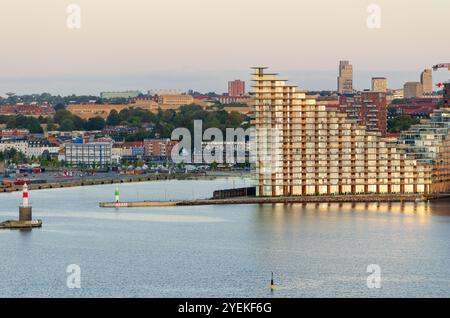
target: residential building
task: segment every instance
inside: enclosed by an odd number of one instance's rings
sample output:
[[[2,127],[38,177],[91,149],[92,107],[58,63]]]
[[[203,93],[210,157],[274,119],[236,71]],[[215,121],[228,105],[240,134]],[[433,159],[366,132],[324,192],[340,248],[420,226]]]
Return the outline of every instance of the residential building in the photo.
[[[425,69],[421,74],[421,82],[423,90],[423,94],[427,94],[428,95],[432,93],[433,91],[433,84],[432,69]]]
[[[150,111],[154,111],[158,108],[156,102],[152,101],[148,101],[147,103],[139,104],[140,105],[132,104],[72,104],[68,105],[66,109],[71,112],[71,113],[84,119],[92,118],[97,116],[106,119],[111,111],[115,110],[118,112],[125,109],[138,108],[144,109]]]
[[[341,94],[346,94],[353,93],[353,68],[349,61],[340,61],[339,66],[338,87],[338,93]]]
[[[423,88],[421,83],[417,82],[408,82],[404,84],[404,98],[418,98],[423,97]]]
[[[372,91],[376,92],[380,92],[387,93],[387,78],[383,77],[373,77],[372,80]]]
[[[175,140],[165,139],[158,139],[154,138],[156,139],[145,139],[144,142],[144,149],[145,149],[144,153],[146,157],[161,158],[170,158],[173,147],[179,142]]]
[[[109,99],[120,98],[124,98],[128,99],[129,98],[133,98],[137,97],[142,94],[141,93],[140,91],[133,91],[129,90],[131,91],[126,91],[106,92],[101,92],[100,96],[101,96],[102,99]]]
[[[1,139],[0,140],[0,152],[4,152],[6,150],[13,149],[26,155],[28,154],[28,142],[26,139],[18,138],[9,138],[7,139],[3,138]]]
[[[435,98],[419,98],[413,99],[409,102],[402,103],[393,105],[398,113],[410,115],[417,118],[427,118],[437,107],[439,103],[442,99],[437,97]]]
[[[326,108],[330,109],[339,110],[339,104],[340,106],[339,100],[339,96],[336,95],[332,96],[320,96],[320,95],[315,97],[317,106],[318,105],[322,105],[326,106]]]
[[[30,134],[29,130],[25,129],[0,129],[0,138],[23,138]]]
[[[46,104],[40,105],[35,105],[37,104],[32,105],[21,103],[14,105],[0,105],[0,115],[20,115],[38,117],[40,116],[45,117],[51,116],[55,113],[54,108],[50,105]]]
[[[347,94],[339,96],[339,111],[347,114],[347,118],[352,120],[357,124],[366,126],[367,131],[374,132],[379,132],[384,137],[387,131],[387,106],[386,93],[378,92],[365,91],[358,94]]]
[[[74,166],[99,167],[104,168],[109,167],[111,163],[112,147],[112,143],[91,142],[93,143],[68,143],[64,144],[64,160],[71,165]]]
[[[184,105],[189,105],[194,104],[194,97],[190,95],[186,95],[181,94],[177,95],[159,95],[158,98],[158,105],[163,109],[177,109]]]
[[[122,156],[125,157],[133,157],[135,158],[144,156],[144,142],[142,141],[127,141],[122,144]]]
[[[381,133],[368,131],[367,127],[348,118],[347,114],[328,109],[323,105],[316,105],[315,98],[307,98],[304,92],[282,80],[275,74],[266,73],[265,68],[259,67],[254,70],[253,78],[254,84],[254,100],[256,115],[256,136],[257,158],[256,163],[258,196],[324,195],[371,193],[385,194],[406,193],[428,193],[438,188],[432,186],[431,166],[420,162],[395,143],[396,139],[381,137]]]
[[[244,96],[245,94],[245,81],[243,81],[236,79],[238,80],[229,81],[228,84],[228,95],[231,96],[235,97],[238,96]]]
[[[430,115],[430,119],[426,120],[422,120],[420,124],[414,125],[406,131],[402,132],[399,141],[400,147],[410,156],[416,158],[417,162],[425,166],[431,167],[431,178],[429,188],[430,193],[450,193],[450,107],[443,108],[434,110]]]
[[[51,157],[57,157],[58,154],[60,149],[59,145],[57,144],[52,143],[45,139],[34,139],[28,141],[28,147],[27,156],[30,158],[37,158],[41,157],[45,154],[46,154]]]

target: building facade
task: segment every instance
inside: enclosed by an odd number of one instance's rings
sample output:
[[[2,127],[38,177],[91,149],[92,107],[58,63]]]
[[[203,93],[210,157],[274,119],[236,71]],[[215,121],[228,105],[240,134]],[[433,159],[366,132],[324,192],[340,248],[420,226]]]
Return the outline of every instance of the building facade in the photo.
[[[7,150],[14,149],[19,152],[23,153],[24,155],[28,155],[28,141],[25,139],[16,138],[14,139],[0,139],[0,152],[3,152]]]
[[[425,69],[421,74],[421,82],[423,90],[423,94],[431,94],[433,91],[433,84],[432,69]]]
[[[68,163],[73,166],[78,166],[80,165],[88,167],[100,167],[105,168],[111,166],[112,144],[110,143],[93,142],[91,143],[68,143],[64,145],[64,160]]]
[[[34,139],[28,141],[28,147],[27,156],[30,158],[37,158],[42,157],[45,153],[52,157],[57,157],[60,149],[59,145],[51,143],[50,141],[43,139]]]
[[[194,104],[194,97],[190,95],[178,94],[180,95],[159,95],[158,98],[158,105],[163,109],[177,109],[184,105],[189,105]]]
[[[398,145],[395,138],[382,138],[380,133],[368,131],[366,127],[348,118],[347,114],[328,109],[323,105],[316,105],[315,98],[308,99],[303,91],[281,79],[274,74],[265,73],[265,68],[257,67],[253,73],[257,158],[256,162],[257,180],[257,196],[327,195],[371,193],[384,194],[409,193],[427,193],[438,190],[432,183],[432,166],[418,161],[415,156]]]
[[[372,91],[377,92],[381,92],[386,93],[388,88],[387,85],[387,78],[381,77],[373,77],[371,82],[372,86]]]
[[[144,155],[148,157],[157,158],[170,158],[173,147],[179,142],[175,140],[165,139],[159,139],[153,138],[155,139],[145,139],[144,142]]]
[[[245,94],[245,81],[239,80],[228,81],[228,95],[233,97],[240,96],[244,96]]]
[[[359,94],[347,94],[339,96],[339,111],[347,114],[347,118],[360,125],[365,125],[367,130],[371,132],[380,132],[382,137],[386,136],[387,128],[387,104],[386,93],[378,92],[370,92],[366,91]]]
[[[408,82],[404,84],[404,98],[419,98],[423,97],[423,88],[421,83],[417,82]]]
[[[349,61],[340,61],[339,66],[339,75],[337,80],[338,84],[337,85],[338,93],[341,94],[349,94],[353,93],[353,68],[351,64],[349,64]]]
[[[422,120],[420,124],[414,125],[407,131],[402,132],[399,141],[400,146],[407,154],[416,158],[418,163],[431,167],[431,179],[429,192],[434,193],[450,193],[450,107],[443,108],[434,110],[431,114],[429,120]]]

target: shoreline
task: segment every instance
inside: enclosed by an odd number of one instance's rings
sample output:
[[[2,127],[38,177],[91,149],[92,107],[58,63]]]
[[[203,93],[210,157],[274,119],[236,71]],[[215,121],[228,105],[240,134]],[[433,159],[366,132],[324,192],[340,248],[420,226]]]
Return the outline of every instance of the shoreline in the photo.
[[[135,183],[153,181],[176,180],[213,180],[219,178],[232,178],[234,177],[239,178],[251,177],[252,175],[248,173],[236,172],[226,172],[222,173],[207,173],[203,174],[193,173],[176,173],[170,174],[166,173],[141,175],[119,175],[112,177],[84,179],[80,179],[57,182],[53,182],[38,184],[28,184],[28,190],[40,190],[89,186],[114,184],[131,183]],[[0,188],[0,193],[6,193],[22,191],[22,185],[17,186]]]

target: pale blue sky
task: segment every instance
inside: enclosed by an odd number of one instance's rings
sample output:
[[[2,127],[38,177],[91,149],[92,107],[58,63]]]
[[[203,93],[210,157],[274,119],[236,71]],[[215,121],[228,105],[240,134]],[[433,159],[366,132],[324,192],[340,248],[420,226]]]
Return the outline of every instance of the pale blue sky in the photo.
[[[2,43],[0,58],[0,96],[9,91],[20,93],[48,92],[66,94],[73,92],[97,94],[104,90],[171,88],[225,91],[227,79],[240,78],[248,81],[249,66],[265,65],[306,89],[334,89],[336,85],[337,66],[340,59],[349,59],[355,68],[355,87],[369,88],[371,76],[387,76],[392,88],[400,87],[405,81],[418,81],[422,69],[439,62],[450,62],[449,22],[450,0],[440,0],[215,0],[1,0],[0,5],[0,36]],[[67,6],[72,3],[79,4],[81,9],[81,30],[72,30],[66,27]],[[377,3],[381,9],[381,29],[368,29],[366,22],[368,16],[367,5]],[[435,73],[436,82],[450,78],[449,71]]]

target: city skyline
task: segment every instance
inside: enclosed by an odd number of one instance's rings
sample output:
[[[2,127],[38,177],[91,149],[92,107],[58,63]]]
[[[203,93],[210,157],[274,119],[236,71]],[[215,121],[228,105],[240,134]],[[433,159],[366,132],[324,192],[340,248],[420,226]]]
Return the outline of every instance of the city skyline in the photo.
[[[214,1],[196,0],[189,2],[176,0],[168,1],[155,0],[150,3],[135,1],[76,1],[81,10],[80,30],[67,28],[66,21],[70,14],[66,11],[72,1],[59,1],[43,0],[38,3],[6,0],[2,3],[0,13],[0,26],[2,37],[8,48],[2,52],[0,63],[0,95],[7,92],[30,93],[47,92],[59,94],[84,93],[95,94],[107,90],[143,89],[173,87],[185,90],[192,88],[204,91],[226,91],[226,82],[236,77],[248,81],[248,68],[254,65],[267,65],[282,72],[306,90],[335,89],[338,60],[349,60],[354,66],[354,85],[356,89],[370,88],[370,77],[379,76],[387,77],[393,88],[400,88],[406,81],[418,81],[422,70],[440,62],[447,62],[445,53],[450,51],[450,43],[443,40],[442,33],[446,31],[446,8],[450,9],[450,3],[434,0],[428,2],[399,0],[394,2],[379,0],[381,24],[379,29],[369,28],[366,21],[370,14],[367,10],[372,1],[347,0],[338,2],[326,0],[312,2],[280,0],[275,7],[271,1]],[[268,19],[281,27],[273,28],[262,25],[263,32],[255,32],[252,26],[257,25],[259,19]],[[436,81],[449,79],[439,73],[435,73]],[[267,36],[275,40],[267,47]]]

